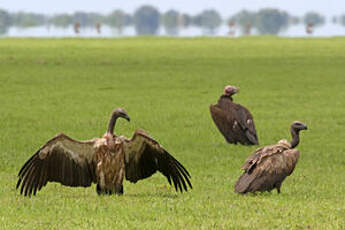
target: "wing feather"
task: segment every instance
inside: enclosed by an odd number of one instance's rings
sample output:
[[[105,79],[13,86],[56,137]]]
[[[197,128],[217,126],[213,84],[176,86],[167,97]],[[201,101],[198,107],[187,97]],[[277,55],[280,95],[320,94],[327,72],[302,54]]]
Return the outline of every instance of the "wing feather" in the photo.
[[[161,172],[167,179],[170,185],[173,183],[176,191],[184,192],[188,190],[187,183],[191,189],[192,185],[190,181],[190,175],[186,168],[163,148],[159,143],[142,130],[137,130],[131,139],[125,139],[124,143],[125,159],[126,179],[131,182],[135,183],[139,180],[149,177],[157,171]]]
[[[256,132],[255,125],[251,114],[248,109],[243,106],[239,104],[233,103],[231,99],[225,96],[221,96],[216,105],[211,105],[210,108],[211,115],[216,125],[227,141],[227,142],[236,144],[238,142],[245,145],[258,145],[258,138]]]
[[[229,117],[228,118],[228,114],[217,105],[212,105],[211,104],[210,109],[211,116],[219,131],[221,132],[228,143],[236,143],[236,141],[233,136],[232,133],[232,123]]]
[[[44,145],[32,156],[25,163],[20,170],[18,174],[18,181],[16,186],[17,190],[20,186],[20,193],[29,196],[33,195],[49,182],[58,182],[64,185],[71,186],[81,186],[85,187],[90,186],[92,182],[96,182],[96,178],[94,170],[93,156],[95,152],[94,146],[95,142],[94,140],[86,141],[77,141],[63,134],[59,134],[50,140]]]
[[[237,182],[235,186],[235,191],[241,193],[260,191],[268,191],[274,188],[278,184],[282,183],[286,176],[291,174],[297,162],[299,154],[298,150],[293,149],[289,149],[289,145],[283,142],[279,142],[278,144],[264,147],[258,149],[251,155],[247,159],[245,163],[242,168],[245,172],[241,176]]]

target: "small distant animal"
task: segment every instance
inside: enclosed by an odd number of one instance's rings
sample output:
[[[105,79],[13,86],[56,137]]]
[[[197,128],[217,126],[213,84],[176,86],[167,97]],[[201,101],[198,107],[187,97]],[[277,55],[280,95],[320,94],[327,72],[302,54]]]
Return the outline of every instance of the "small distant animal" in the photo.
[[[239,143],[245,145],[258,145],[258,139],[253,118],[252,114],[250,113],[248,109],[243,106],[239,104],[234,103],[232,96],[239,92],[239,88],[234,86],[227,85],[224,90],[224,93],[219,97],[218,104],[210,105],[210,112],[213,120],[217,127],[224,137],[227,142],[230,143],[235,144]]]
[[[314,31],[313,25],[314,24],[309,22],[306,27],[306,33],[310,35],[312,35]]]
[[[123,179],[125,178],[131,182],[135,183],[138,181],[149,177],[157,171],[161,172],[168,180],[169,184],[173,183],[176,191],[184,192],[188,190],[188,185],[191,189],[190,175],[184,166],[171,155],[155,140],[142,130],[137,130],[131,139],[115,135],[113,131],[117,118],[121,117],[129,121],[131,121],[126,111],[122,108],[118,108],[113,111],[109,122],[107,131],[102,138],[95,138],[91,140],[83,141],[79,141],[69,137],[64,134],[59,134],[50,140],[45,144],[23,165],[18,174],[18,180],[16,188],[20,188],[20,193],[29,196],[33,195],[49,182],[58,182],[65,186],[78,187],[89,187],[93,183],[97,183],[96,190],[98,194],[123,194]]]
[[[77,35],[78,34],[80,33],[80,29],[81,23],[79,22],[75,22],[74,25],[74,31]]]
[[[95,24],[95,27],[98,34],[101,34],[101,22],[100,24],[99,22]]]
[[[250,192],[254,193],[258,191],[262,192],[277,189],[277,193],[281,193],[281,185],[287,176],[291,175],[297,163],[300,153],[296,148],[300,141],[299,134],[300,130],[307,130],[307,126],[303,123],[299,121],[294,121],[290,127],[292,138],[291,143],[286,140],[280,140],[277,144],[263,147],[258,149],[251,155],[247,159],[242,167],[244,172],[238,180],[235,186],[235,192],[243,194]]]

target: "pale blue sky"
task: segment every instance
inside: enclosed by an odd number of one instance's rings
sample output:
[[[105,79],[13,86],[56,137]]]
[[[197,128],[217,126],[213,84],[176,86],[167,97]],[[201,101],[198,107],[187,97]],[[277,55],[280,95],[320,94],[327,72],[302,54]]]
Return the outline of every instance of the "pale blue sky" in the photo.
[[[66,12],[68,13],[72,13],[78,10],[104,13],[108,13],[114,9],[122,9],[130,13],[134,11],[141,5],[148,4],[155,6],[162,12],[166,11],[170,9],[174,9],[192,14],[198,13],[204,9],[213,8],[220,12],[223,16],[227,17],[243,9],[255,10],[266,7],[273,7],[285,10],[292,14],[299,16],[303,15],[306,11],[316,11],[328,17],[336,15],[345,14],[345,0],[231,0],[147,0],[92,0],[44,0],[0,0],[0,8],[13,12],[20,11],[26,11],[50,14]]]

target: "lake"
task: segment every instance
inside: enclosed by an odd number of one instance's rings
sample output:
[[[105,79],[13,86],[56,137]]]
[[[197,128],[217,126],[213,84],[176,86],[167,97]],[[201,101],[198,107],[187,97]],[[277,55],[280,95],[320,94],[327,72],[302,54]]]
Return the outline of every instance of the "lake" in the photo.
[[[2,37],[55,37],[57,38],[66,37],[128,37],[137,36],[134,26],[125,27],[120,33],[117,29],[105,25],[101,27],[101,32],[99,35],[95,28],[88,27],[80,28],[80,33],[76,35],[72,26],[64,28],[51,26],[43,26],[23,28],[19,27],[10,27],[6,33],[0,35]],[[290,37],[296,37],[313,36],[320,37],[341,36],[345,36],[345,27],[338,24],[327,23],[322,26],[314,28],[314,32],[311,36],[306,34],[304,25],[294,25],[290,26],[285,30],[280,32],[277,36]],[[229,27],[226,25],[222,25],[212,33],[205,31],[199,27],[195,27],[191,26],[186,28],[180,29],[178,33],[174,36],[186,37],[203,36],[228,36],[229,32]],[[170,36],[166,32],[164,28],[160,27],[157,33],[158,36]],[[239,28],[234,28],[235,33],[234,34],[235,37],[242,36]],[[257,31],[253,30],[250,34],[257,35]]]

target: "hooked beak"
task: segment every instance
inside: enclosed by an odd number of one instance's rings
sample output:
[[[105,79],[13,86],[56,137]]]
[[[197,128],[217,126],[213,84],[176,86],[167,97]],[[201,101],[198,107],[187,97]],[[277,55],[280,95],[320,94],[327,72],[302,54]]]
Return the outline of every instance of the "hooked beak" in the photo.
[[[130,117],[126,114],[124,114],[123,118],[125,118],[129,123],[130,121]]]
[[[233,89],[234,93],[238,93],[240,90],[240,88],[235,86],[233,86]]]

